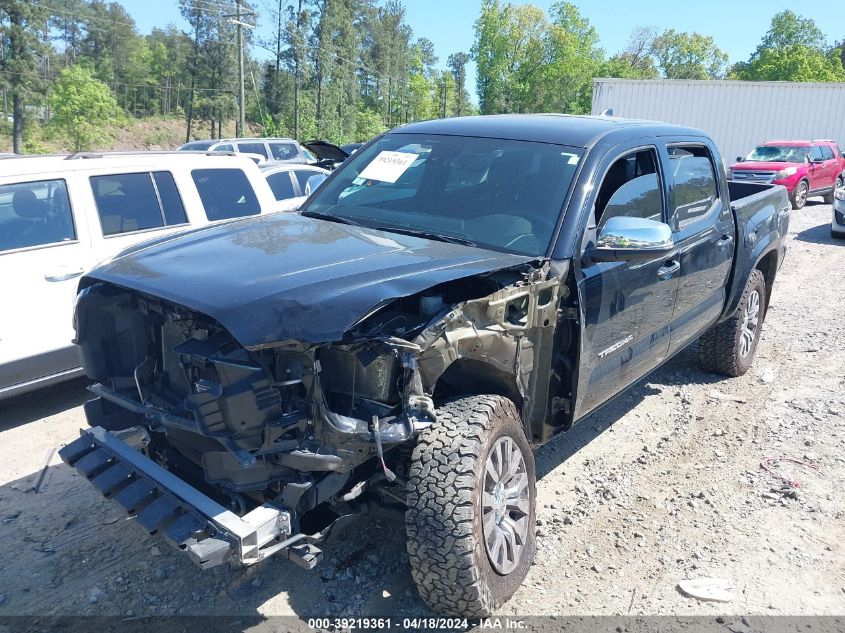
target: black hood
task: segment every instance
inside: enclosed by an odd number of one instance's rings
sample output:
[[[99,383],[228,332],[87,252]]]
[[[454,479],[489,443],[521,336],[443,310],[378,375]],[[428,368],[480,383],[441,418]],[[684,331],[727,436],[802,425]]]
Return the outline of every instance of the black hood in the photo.
[[[506,254],[488,250],[281,213],[212,226],[140,245],[95,268],[88,277],[145,293],[185,307],[215,319],[245,347],[252,348],[291,339],[314,343],[340,340],[346,331],[374,308],[388,300],[418,293],[440,283],[524,264],[537,258]]]
[[[302,145],[312,152],[321,161],[327,160],[335,162],[342,162],[348,158],[350,154],[340,147],[326,141],[314,140],[313,141],[303,142]]]

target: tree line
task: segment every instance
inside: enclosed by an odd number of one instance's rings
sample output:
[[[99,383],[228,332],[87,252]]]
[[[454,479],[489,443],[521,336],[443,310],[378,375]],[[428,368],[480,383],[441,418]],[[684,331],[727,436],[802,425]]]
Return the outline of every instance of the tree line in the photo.
[[[804,18],[789,10],[776,14],[759,45],[748,60],[730,66],[728,57],[711,36],[668,29],[660,32],[650,27],[634,27],[625,48],[609,56],[599,45],[599,34],[573,3],[555,2],[547,13],[534,5],[503,2],[499,0],[483,0],[480,13],[475,25],[475,42],[471,53],[477,64],[477,91],[481,113],[544,112],[589,113],[591,108],[592,78],[667,79],[711,80],[719,79],[814,82],[845,82],[845,37],[838,45],[829,45],[823,33],[813,20]]]
[[[101,0],[0,0],[0,103],[17,152],[22,150],[26,123],[50,121],[48,128],[71,139],[78,150],[96,145],[101,127],[127,117],[184,116],[186,138],[220,138],[224,124],[235,119],[238,105],[238,28],[245,41],[245,116],[255,133],[346,142],[366,140],[392,126],[416,120],[481,113],[556,111],[568,113],[589,113],[594,77],[816,81],[845,81],[845,45],[830,45],[816,23],[787,10],[775,15],[765,36],[749,59],[732,65],[710,35],[635,27],[624,49],[609,55],[599,45],[599,34],[573,3],[559,1],[546,12],[534,5],[482,0],[471,51],[456,51],[440,61],[430,40],[411,29],[402,0],[261,0],[261,6],[244,0],[178,0],[185,26],[163,26],[143,36],[123,4]],[[467,64],[475,60],[477,107],[468,89]],[[257,36],[257,24],[265,25],[266,37]]]

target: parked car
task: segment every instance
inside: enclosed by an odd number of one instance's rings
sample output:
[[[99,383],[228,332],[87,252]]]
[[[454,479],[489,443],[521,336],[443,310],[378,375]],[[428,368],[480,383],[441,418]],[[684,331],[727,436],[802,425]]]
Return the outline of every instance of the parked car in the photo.
[[[121,256],[89,273],[80,283],[75,331],[96,398],[84,407],[91,427],[59,454],[99,488],[205,568],[233,559],[248,566],[276,553],[310,569],[320,560],[320,543],[373,499],[404,504],[411,573],[424,600],[438,612],[460,616],[485,616],[509,599],[525,578],[535,553],[535,465],[532,449],[571,427],[700,337],[700,361],[707,370],[735,377],[749,370],[784,250],[790,212],[786,189],[775,185],[728,182],[714,141],[695,129],[601,117],[515,115],[447,119],[409,124],[384,135],[347,160],[307,201],[300,213],[240,222],[189,234]]]
[[[832,203],[834,190],[842,186],[845,179],[845,157],[836,142],[827,140],[801,141],[769,141],[757,147],[743,159],[738,157],[737,162],[730,167],[729,176],[732,180],[780,184],[787,188],[793,208],[798,209],[803,208],[809,196],[822,195],[828,204]]]
[[[73,343],[71,316],[78,278],[97,262],[111,257],[126,247],[151,238],[237,217],[269,213],[279,206],[258,169],[247,159],[232,156],[142,152],[131,154],[85,154],[45,157],[30,156],[0,159],[0,276],[3,280],[3,308],[0,312],[0,399],[81,375],[79,355]]]
[[[831,228],[831,236],[836,239],[845,239],[845,188],[839,188],[834,192],[833,211],[833,216]]]
[[[339,148],[324,141],[316,141],[300,144],[296,140],[288,138],[240,138],[238,139],[225,139],[194,141],[182,145],[177,149],[188,151],[202,151],[247,153],[254,157],[263,157],[263,161],[259,160],[259,164],[270,164],[280,162],[307,164],[312,164],[331,169],[335,163],[342,162],[348,155]]]
[[[296,210],[312,192],[326,179],[331,172],[320,167],[291,164],[264,165],[262,171],[270,186],[277,201],[285,203],[284,210]]]

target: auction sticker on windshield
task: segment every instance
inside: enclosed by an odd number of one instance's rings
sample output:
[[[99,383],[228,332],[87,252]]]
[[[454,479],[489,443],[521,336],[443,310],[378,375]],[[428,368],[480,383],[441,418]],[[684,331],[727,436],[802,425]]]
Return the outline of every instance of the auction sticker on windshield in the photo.
[[[407,169],[418,158],[419,154],[391,151],[382,151],[371,161],[359,175],[359,178],[394,183]]]

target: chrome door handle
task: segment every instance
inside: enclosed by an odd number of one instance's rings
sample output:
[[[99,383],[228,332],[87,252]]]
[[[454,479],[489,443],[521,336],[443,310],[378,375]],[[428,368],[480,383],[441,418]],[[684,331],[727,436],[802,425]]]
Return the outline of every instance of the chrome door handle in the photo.
[[[681,265],[679,261],[675,260],[670,260],[665,263],[665,265],[659,269],[657,275],[661,280],[665,280],[671,278],[675,274],[680,271]]]
[[[733,236],[725,234],[716,242],[716,246],[719,250],[723,250],[729,246],[733,243]]]
[[[44,275],[45,280],[52,282],[56,282],[68,280],[82,275],[84,271],[81,267],[79,269],[70,271],[62,272],[50,275],[51,274]]]

